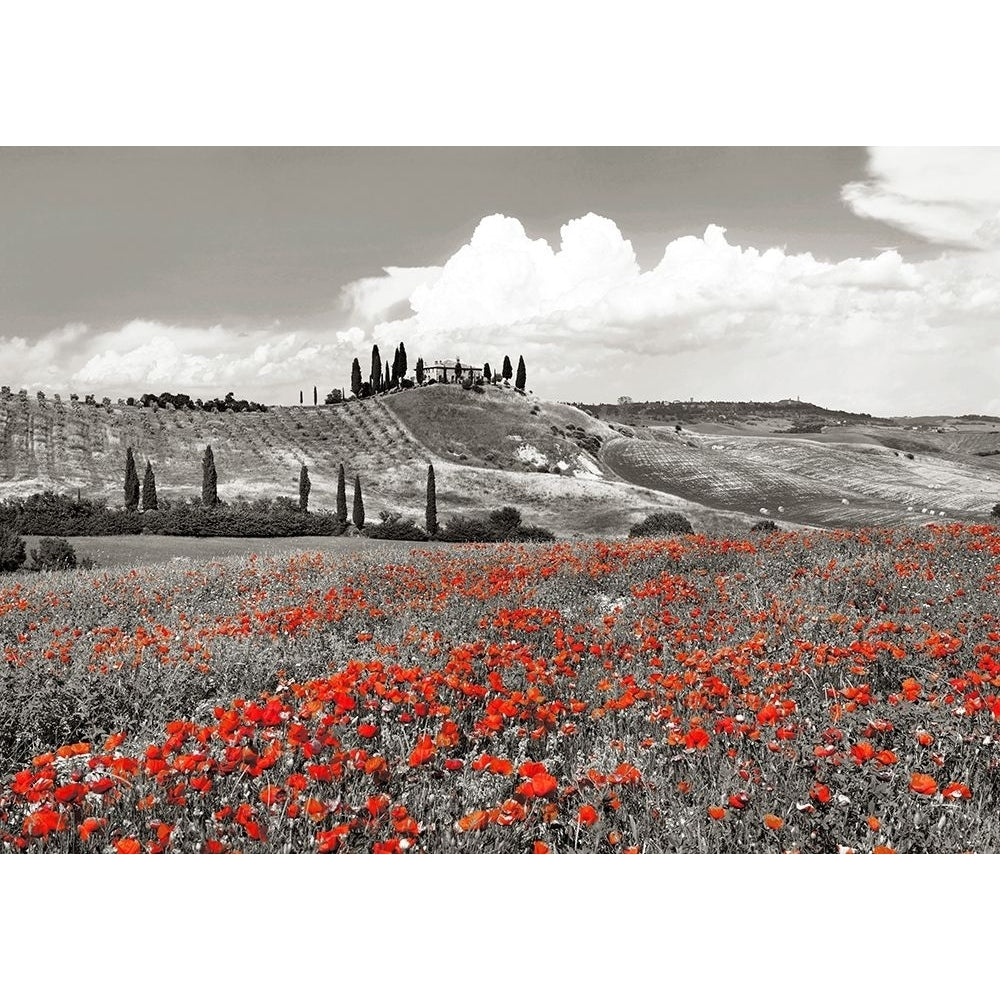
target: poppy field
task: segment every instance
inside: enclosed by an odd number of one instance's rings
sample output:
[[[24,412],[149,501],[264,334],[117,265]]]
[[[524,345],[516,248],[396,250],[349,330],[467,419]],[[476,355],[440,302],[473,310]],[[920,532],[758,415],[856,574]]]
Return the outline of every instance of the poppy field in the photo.
[[[0,593],[0,838],[5,853],[781,853],[990,852],[1000,847],[1000,604],[1000,535],[988,524],[914,528],[531,545],[229,557],[211,563],[9,577]]]

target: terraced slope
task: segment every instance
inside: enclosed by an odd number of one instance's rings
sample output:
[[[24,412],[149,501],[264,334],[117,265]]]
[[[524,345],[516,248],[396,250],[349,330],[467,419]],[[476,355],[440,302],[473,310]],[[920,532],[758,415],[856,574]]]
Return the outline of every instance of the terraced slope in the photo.
[[[28,400],[17,397],[0,402],[0,495],[23,494],[45,489],[68,491],[79,489],[85,495],[120,499],[126,447],[133,447],[141,476],[146,459],[153,463],[160,496],[179,497],[200,494],[201,460],[206,445],[213,446],[221,496],[296,495],[300,464],[309,465],[315,505],[334,504],[338,463],[374,484],[386,467],[410,461],[425,465],[431,455],[379,399],[353,405],[274,408],[265,413],[212,413],[129,407],[106,408],[82,403]]]
[[[926,521],[932,509],[938,518],[973,519],[985,516],[1000,496],[1000,472],[955,450],[951,454],[913,453],[914,458],[884,445],[796,438],[659,432],[645,439],[614,439],[602,448],[602,458],[611,469],[627,480],[709,506],[752,514],[765,510],[777,520],[820,525],[848,525]]]

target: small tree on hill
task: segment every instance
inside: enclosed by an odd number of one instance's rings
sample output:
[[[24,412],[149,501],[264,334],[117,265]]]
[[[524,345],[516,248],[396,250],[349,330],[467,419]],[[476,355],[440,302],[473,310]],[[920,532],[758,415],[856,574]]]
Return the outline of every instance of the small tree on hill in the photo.
[[[456,359],[455,369],[455,378],[456,382],[461,381],[463,367],[459,359]]]
[[[520,356],[517,371],[515,386],[516,389],[523,392],[526,384],[526,370],[523,356]]]
[[[359,361],[356,356],[353,361],[351,375],[351,391],[355,397],[360,398],[362,386],[362,379]]]
[[[439,527],[437,519],[436,494],[435,474],[432,464],[428,464],[426,498],[425,525],[428,535],[434,536],[438,533]]]
[[[25,544],[21,536],[9,528],[6,524],[0,523],[0,572],[14,572],[22,566],[26,557]]]
[[[140,498],[140,485],[138,477],[132,448],[128,447],[126,453],[125,479],[124,488],[126,510],[131,511],[137,510]]]
[[[492,380],[492,373],[491,368],[488,362],[485,362],[483,368],[483,377],[485,382],[490,383]]]
[[[382,388],[384,391],[388,391],[392,386],[392,376],[390,370],[389,363],[385,362],[383,377]]]
[[[382,374],[382,364],[377,344],[373,346],[370,377],[373,392],[377,393],[381,390]]]
[[[365,519],[365,513],[359,475],[356,475],[354,489],[352,520],[356,528],[360,531],[364,527]]]
[[[299,483],[299,509],[303,512],[307,512],[309,495],[311,488],[311,484],[308,472],[307,466],[303,463],[300,470]]]
[[[398,350],[399,366],[398,377],[400,381],[405,378],[408,370],[408,361],[404,343],[401,340]]]
[[[144,474],[142,489],[142,505],[144,510],[154,510],[158,509],[158,503],[155,478],[151,464],[148,460]]]
[[[219,502],[217,490],[217,475],[212,448],[209,444],[205,450],[202,463],[202,503],[207,506],[216,506]]]
[[[505,355],[502,368],[502,377],[505,381],[509,381],[513,374],[513,370],[509,356]]]
[[[346,494],[345,471],[342,462],[339,467],[337,490],[337,519],[341,524],[346,525],[348,521]]]
[[[314,406],[318,405],[318,387],[314,385],[313,392]]]
[[[418,357],[415,370],[416,380],[418,385],[422,385],[425,379],[424,364],[422,357]]]
[[[995,518],[1000,518],[1000,502],[996,503],[991,511],[991,516]]]

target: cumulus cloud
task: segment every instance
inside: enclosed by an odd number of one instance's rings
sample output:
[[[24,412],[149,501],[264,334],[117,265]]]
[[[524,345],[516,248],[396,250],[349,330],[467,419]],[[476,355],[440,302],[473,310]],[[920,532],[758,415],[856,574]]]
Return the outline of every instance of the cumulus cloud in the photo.
[[[849,183],[841,190],[844,201],[859,216],[878,220],[932,242],[976,249],[1000,247],[1000,148],[924,148],[882,147],[869,150],[869,180]]]
[[[636,398],[672,398],[693,395],[727,398],[802,396],[869,411],[924,410],[946,405],[968,410],[969,384],[984,392],[983,358],[996,356],[991,329],[999,317],[995,263],[989,254],[910,264],[895,250],[833,262],[776,248],[741,247],[728,241],[723,227],[709,224],[702,236],[684,236],[669,243],[656,267],[641,272],[631,246],[611,220],[589,215],[564,225],[557,249],[528,235],[519,221],[495,215],[482,221],[467,244],[446,262],[439,278],[411,295],[412,317],[376,326],[376,339],[421,344],[424,355],[454,356],[460,343],[465,360],[497,362],[505,352],[530,358],[536,391],[571,399],[609,399],[624,391]]]
[[[342,307],[348,312],[354,322],[361,325],[370,325],[375,322],[398,317],[408,313],[411,295],[422,286],[438,280],[442,269],[436,266],[420,267],[400,267],[388,266],[380,276],[362,278],[348,284],[342,289],[340,299]]]
[[[354,355],[366,363],[372,344],[379,343],[384,355],[404,340],[411,361],[460,357],[467,364],[499,366],[505,354],[526,357],[530,389],[548,398],[595,401],[626,394],[636,398],[776,399],[791,396],[871,413],[986,412],[998,409],[994,377],[1000,358],[995,332],[1000,321],[1000,250],[944,252],[936,259],[909,263],[896,249],[836,262],[778,247],[758,248],[731,243],[721,225],[670,241],[657,264],[643,272],[631,244],[611,220],[591,214],[565,223],[555,246],[529,234],[519,220],[498,215],[482,219],[468,241],[440,267],[392,269],[343,290],[355,316],[375,319],[332,332],[173,327],[141,319],[109,332],[70,326],[35,344],[0,340],[6,358],[16,358],[10,377],[28,387],[65,388],[116,396],[158,388],[212,395],[229,390],[264,401],[289,402],[310,385],[345,386]],[[927,192],[914,182],[913,198]]]
[[[273,399],[276,392],[290,393],[323,381],[326,390],[344,382],[343,361],[345,351],[353,350],[368,337],[356,327],[334,333],[282,332],[271,329],[248,331],[215,326],[209,328],[173,326],[147,320],[135,320],[115,330],[94,331],[83,325],[67,327],[31,344],[21,338],[0,338],[0,348],[6,360],[5,369],[14,387],[116,396],[162,391],[187,392],[196,396],[214,396],[229,391],[263,401]]]

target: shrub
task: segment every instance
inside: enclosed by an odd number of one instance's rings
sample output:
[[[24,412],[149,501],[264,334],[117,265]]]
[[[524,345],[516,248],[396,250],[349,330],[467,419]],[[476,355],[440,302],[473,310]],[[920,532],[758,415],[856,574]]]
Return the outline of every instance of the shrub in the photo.
[[[771,532],[779,531],[778,527],[774,521],[769,519],[757,521],[750,529],[750,531]]]
[[[65,538],[57,537],[45,537],[40,539],[38,548],[33,548],[30,552],[31,563],[30,568],[34,571],[72,569],[77,567],[76,553],[73,547]]]
[[[555,541],[555,535],[547,529],[533,526],[526,526],[521,523],[521,513],[517,508],[506,506],[488,513],[486,520],[457,516],[453,517],[436,537],[440,540],[454,542],[494,542]]]
[[[376,524],[370,524],[364,528],[362,533],[367,537],[374,539],[382,539],[424,541],[428,539],[427,533],[416,524],[412,517],[405,518],[398,512],[391,512],[383,511],[380,515],[380,522]]]
[[[25,545],[22,538],[5,524],[0,523],[0,572],[13,572],[20,568],[25,560]]]
[[[631,527],[628,533],[629,537],[654,537],[669,534],[693,534],[693,528],[689,520],[684,516],[676,512],[672,512],[650,514],[642,521]]]
[[[991,510],[991,516],[995,518],[1000,518],[1000,502],[996,503]]]

